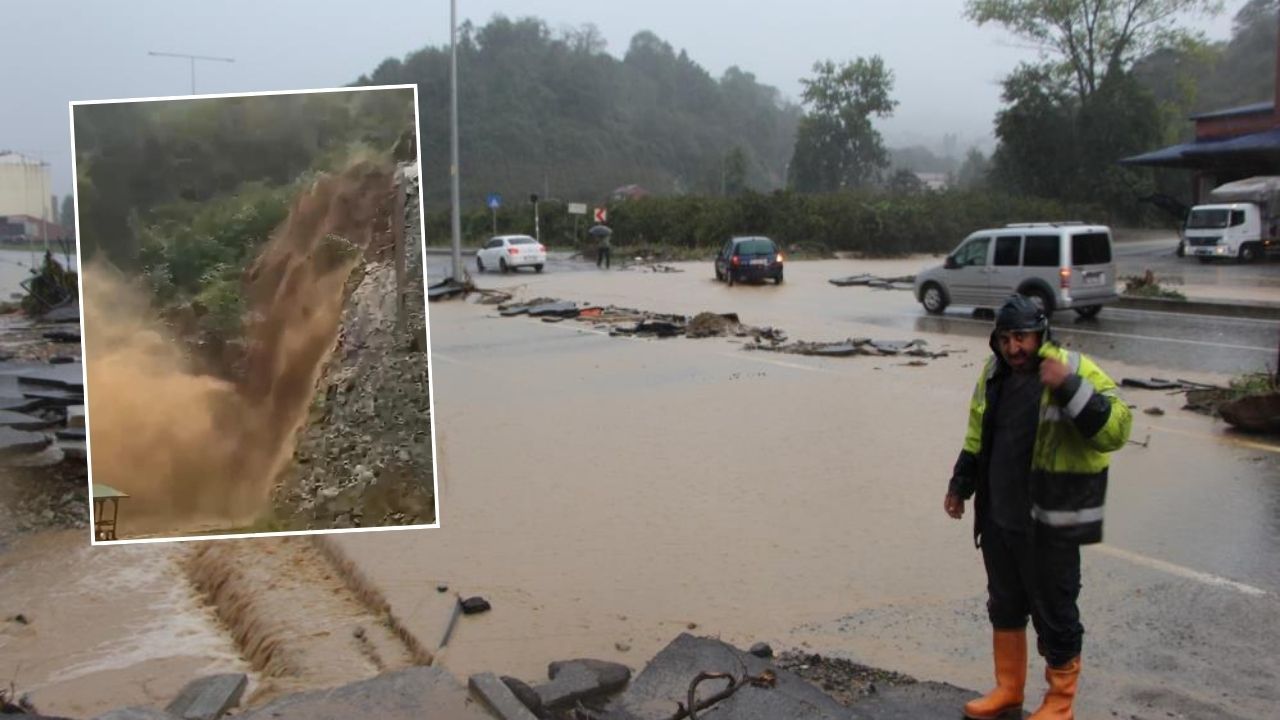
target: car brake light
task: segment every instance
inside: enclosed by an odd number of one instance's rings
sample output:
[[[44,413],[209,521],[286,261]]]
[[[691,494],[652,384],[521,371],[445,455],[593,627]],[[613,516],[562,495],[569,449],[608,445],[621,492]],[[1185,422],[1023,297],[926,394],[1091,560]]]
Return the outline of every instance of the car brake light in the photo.
[[[519,249],[516,247],[510,247],[507,252],[511,255],[516,255],[519,253]]]
[[[538,251],[541,252],[546,252],[546,250],[545,246],[541,245],[538,246]]]
[[[1060,288],[1070,288],[1072,271],[1070,268],[1060,268]]]
[[[731,264],[737,267],[740,263],[740,258],[738,255],[734,255],[731,259]]]

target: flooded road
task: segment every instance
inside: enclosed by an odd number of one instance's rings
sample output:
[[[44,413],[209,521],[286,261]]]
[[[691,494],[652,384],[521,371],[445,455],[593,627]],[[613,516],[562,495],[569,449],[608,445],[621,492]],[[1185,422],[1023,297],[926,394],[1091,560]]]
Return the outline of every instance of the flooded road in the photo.
[[[435,652],[455,594],[485,596],[493,611],[461,619],[435,662],[462,678],[478,670],[544,680],[547,662],[571,657],[614,659],[636,669],[681,631],[717,636],[741,646],[764,640],[973,688],[990,683],[989,640],[981,559],[973,547],[970,522],[946,519],[940,505],[962,435],[973,382],[987,353],[982,323],[964,317],[926,318],[908,293],[831,287],[827,278],[864,271],[897,275],[895,263],[792,263],[786,285],[728,287],[712,280],[707,264],[684,265],[686,273],[558,272],[480,277],[483,284],[535,295],[690,314],[705,310],[739,313],[743,322],[784,328],[793,340],[921,339],[953,353],[919,368],[899,357],[817,358],[744,351],[733,339],[615,339],[587,324],[498,317],[495,308],[454,301],[431,305],[434,418],[439,462],[440,529],[326,536],[362,588],[389,608],[396,633],[370,634],[369,600],[303,546],[267,539],[217,542],[209,577],[231,564],[261,592],[276,592],[270,603],[242,616],[266,620],[247,624],[300,640],[281,656],[246,655],[268,668],[277,658],[309,675],[283,684],[255,681],[258,690],[316,686],[410,662],[408,636]],[[1261,718],[1280,704],[1280,442],[1225,432],[1222,424],[1181,410],[1182,396],[1126,389],[1125,399],[1136,406],[1132,445],[1114,456],[1105,544],[1084,550],[1085,663],[1081,717]],[[162,704],[191,672],[250,668],[239,656],[232,633],[200,605],[177,563],[190,551],[174,545],[87,548],[82,535],[29,538],[0,555],[0,616],[29,612],[29,625],[7,621],[0,634],[0,672],[15,676],[43,710],[84,716],[123,704]],[[1115,378],[1177,375],[1222,383],[1249,354],[1184,373],[1154,344],[1121,357],[1120,350],[1099,344],[1098,361]],[[1127,332],[1123,313],[1104,312],[1098,327]],[[259,591],[223,594],[244,608]],[[1240,342],[1266,344],[1249,336],[1251,325],[1233,331]]]
[[[57,532],[25,537],[4,548],[0,560],[0,676],[20,693],[29,693],[34,705],[45,714],[90,717],[124,705],[165,704],[192,676],[223,672],[248,672],[248,666],[184,576],[181,565],[190,548],[181,545],[89,546],[87,530]]]
[[[985,336],[884,321],[910,312],[910,294],[834,288],[825,279],[867,269],[854,263],[793,263],[785,285],[725,288],[696,265],[679,274],[569,272],[482,278],[521,293],[671,312],[738,312],[747,324],[782,326],[793,339],[924,339],[955,354],[916,368],[897,358],[828,359],[743,352],[732,340],[640,340],[608,337],[588,325],[499,318],[493,308],[454,302],[431,306],[442,511],[440,531],[342,536],[337,542],[402,613],[422,613],[437,583],[491,599],[494,612],[462,620],[440,662],[461,676],[484,668],[537,680],[550,659],[586,655],[636,665],[688,626],[742,645],[764,639],[971,687],[985,686],[990,672],[981,562],[966,522],[945,519],[940,502],[962,436],[968,397],[986,351]],[[1280,628],[1257,620],[1280,612],[1280,444],[1233,437],[1209,419],[1182,412],[1180,396],[1134,391],[1135,439],[1148,447],[1131,446],[1115,456],[1106,544],[1085,550],[1086,684],[1082,714],[1174,712],[1193,717],[1258,717],[1279,702]],[[1098,358],[1113,377],[1171,374],[1165,355],[1154,351],[1130,359]],[[1222,382],[1230,368],[1181,373],[1206,382]]]

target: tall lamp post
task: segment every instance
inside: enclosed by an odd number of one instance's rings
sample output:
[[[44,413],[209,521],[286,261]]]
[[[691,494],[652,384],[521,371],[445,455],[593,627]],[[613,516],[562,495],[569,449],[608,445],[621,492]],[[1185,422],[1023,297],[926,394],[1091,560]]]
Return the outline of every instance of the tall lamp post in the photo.
[[[196,76],[195,67],[196,61],[211,61],[231,63],[235,60],[232,58],[194,55],[179,53],[172,53],[149,51],[147,55],[158,57],[170,57],[186,59],[190,62],[191,94],[196,94],[196,85],[195,80]]]
[[[451,220],[453,275],[454,279],[461,282],[463,275],[461,252],[459,155],[458,142],[458,100],[457,77],[457,45],[456,0],[451,0],[450,7],[451,40],[450,47],[451,56],[450,73],[451,93],[450,116],[451,138],[451,163],[450,167],[451,185]]]

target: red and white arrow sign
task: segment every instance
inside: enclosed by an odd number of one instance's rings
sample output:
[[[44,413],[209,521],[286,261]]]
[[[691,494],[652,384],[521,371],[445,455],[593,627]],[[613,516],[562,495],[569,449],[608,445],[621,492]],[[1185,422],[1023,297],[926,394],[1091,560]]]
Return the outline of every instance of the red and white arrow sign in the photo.
[[[606,208],[594,208],[594,222],[599,223],[606,223],[607,213]]]

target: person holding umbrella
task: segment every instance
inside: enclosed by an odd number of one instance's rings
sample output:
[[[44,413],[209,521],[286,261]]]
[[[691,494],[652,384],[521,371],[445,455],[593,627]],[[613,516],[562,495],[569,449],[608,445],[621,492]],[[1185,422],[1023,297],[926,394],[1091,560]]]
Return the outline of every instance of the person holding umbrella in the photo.
[[[595,238],[597,242],[597,267],[609,268],[611,263],[611,240],[612,230],[608,227],[602,224],[597,224],[588,229],[588,234]]]

